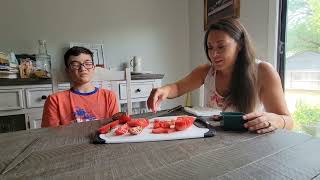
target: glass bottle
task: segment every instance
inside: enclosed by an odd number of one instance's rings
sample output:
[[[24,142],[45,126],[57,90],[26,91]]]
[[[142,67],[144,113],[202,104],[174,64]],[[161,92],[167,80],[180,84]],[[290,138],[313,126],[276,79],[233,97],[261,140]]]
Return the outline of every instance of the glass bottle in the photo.
[[[44,40],[39,40],[38,53],[36,56],[36,67],[38,74],[37,76],[41,78],[50,78],[51,76],[51,59],[50,54],[49,56],[47,52],[46,41]]]

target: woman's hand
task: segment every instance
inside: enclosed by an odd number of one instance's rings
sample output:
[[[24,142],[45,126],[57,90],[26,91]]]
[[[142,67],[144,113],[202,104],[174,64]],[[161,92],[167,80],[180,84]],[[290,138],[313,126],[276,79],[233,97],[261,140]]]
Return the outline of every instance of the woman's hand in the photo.
[[[260,134],[267,133],[273,131],[279,127],[279,120],[278,122],[279,117],[277,116],[280,116],[273,113],[261,112],[253,112],[245,115],[243,117],[244,120],[247,121],[244,125],[245,128],[248,128],[249,131],[253,131],[258,133]]]
[[[168,88],[163,87],[161,88],[152,89],[152,90],[149,97],[148,96],[147,104],[148,108],[152,110],[155,114],[156,113],[158,108],[160,104],[163,100],[167,99],[169,92]]]

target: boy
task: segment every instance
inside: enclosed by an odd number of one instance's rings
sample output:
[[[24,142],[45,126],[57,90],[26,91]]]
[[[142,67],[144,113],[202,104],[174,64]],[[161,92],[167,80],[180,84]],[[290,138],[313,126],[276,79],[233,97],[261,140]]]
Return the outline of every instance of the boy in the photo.
[[[65,69],[71,81],[72,86],[70,90],[59,92],[49,96],[45,102],[42,120],[42,127],[53,127],[70,124],[76,122],[80,122],[104,119],[112,117],[115,113],[119,112],[118,101],[116,95],[111,91],[104,89],[99,89],[93,86],[91,82],[95,72],[95,66],[93,62],[93,53],[87,48],[75,46],[69,49],[64,55]]]

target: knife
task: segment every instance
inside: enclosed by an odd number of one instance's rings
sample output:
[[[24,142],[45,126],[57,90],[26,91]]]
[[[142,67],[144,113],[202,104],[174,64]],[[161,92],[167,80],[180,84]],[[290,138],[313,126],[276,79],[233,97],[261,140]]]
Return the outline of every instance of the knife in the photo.
[[[145,116],[149,119],[151,119],[157,117],[164,116],[176,111],[182,110],[184,108],[180,105],[175,107],[174,108],[161,111],[160,111],[156,113],[150,114],[152,115],[150,115]]]

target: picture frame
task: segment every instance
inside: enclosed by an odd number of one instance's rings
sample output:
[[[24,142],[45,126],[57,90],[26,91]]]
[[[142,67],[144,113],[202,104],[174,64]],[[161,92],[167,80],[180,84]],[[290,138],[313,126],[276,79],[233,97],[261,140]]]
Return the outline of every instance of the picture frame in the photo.
[[[71,48],[75,46],[79,46],[87,48],[92,51],[93,55],[93,61],[95,65],[100,67],[107,68],[107,62],[105,58],[103,44],[96,44],[86,43],[74,42],[70,42],[70,48]]]
[[[204,0],[204,30],[208,30],[206,29],[210,26],[209,25],[215,22],[220,19],[231,18],[239,18],[240,16],[240,0]]]

